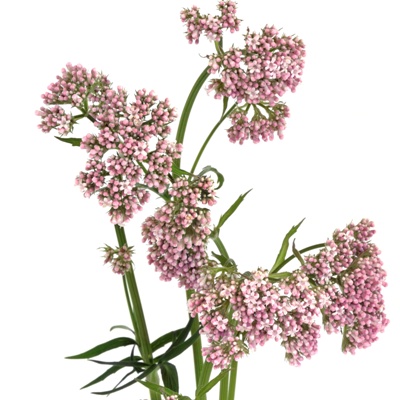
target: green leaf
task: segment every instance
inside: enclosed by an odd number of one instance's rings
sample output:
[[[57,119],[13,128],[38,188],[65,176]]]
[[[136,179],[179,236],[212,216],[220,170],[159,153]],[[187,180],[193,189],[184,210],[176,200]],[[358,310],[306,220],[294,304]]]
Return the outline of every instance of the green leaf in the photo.
[[[80,138],[64,138],[56,136],[55,137],[55,138],[63,142],[71,144],[73,146],[80,147],[80,146],[82,139]]]
[[[171,350],[174,346],[178,345],[184,341],[188,335],[190,331],[194,321],[194,318],[190,317],[187,324],[181,331],[177,337],[172,343],[170,347]]]
[[[295,244],[295,240],[293,240],[292,249],[292,251],[295,257],[300,261],[301,265],[304,265],[305,263],[305,262],[302,256],[301,257],[301,253],[296,249]]]
[[[219,262],[223,267],[236,266],[236,265],[233,259],[232,258],[228,258],[223,255],[217,254],[213,252],[212,253],[212,254]]]
[[[83,353],[77,355],[66,357],[68,359],[85,359],[95,357],[103,353],[116,348],[131,345],[137,345],[137,342],[131,338],[125,337],[119,337],[121,338],[116,338],[109,341],[101,344]]]
[[[127,330],[131,332],[135,335],[135,333],[131,328],[124,325],[115,325],[110,328],[110,331],[113,331],[115,329],[123,329]]]
[[[160,367],[162,379],[165,386],[166,387],[178,393],[179,391],[179,382],[178,373],[176,367],[172,364],[168,362],[164,362],[166,363],[162,363]]]
[[[201,172],[200,172],[198,176],[200,176],[204,175],[208,172],[212,172],[216,174],[217,176],[217,180],[218,186],[215,187],[216,190],[222,187],[222,186],[224,182],[224,178],[222,174],[215,168],[211,166],[206,166],[208,167],[203,168]]]
[[[157,384],[150,382],[141,380],[137,381],[142,384],[144,386],[153,391],[162,395],[172,396],[175,395],[179,395],[178,393],[166,387],[161,386]]]
[[[200,398],[210,391],[214,386],[222,380],[224,376],[228,373],[229,369],[224,369],[226,370],[223,370],[213,379],[205,385],[199,388],[198,389],[196,392],[196,398],[198,397]]]
[[[176,340],[178,336],[182,333],[183,329],[182,327],[181,329],[175,330],[163,335],[151,343],[152,352],[154,353],[157,350],[161,348],[167,344]]]
[[[285,260],[288,248],[289,248],[289,240],[297,231],[300,226],[304,220],[304,218],[300,223],[295,226],[292,227],[286,235],[282,243],[281,248],[278,255],[274,265],[273,266],[270,272],[270,274],[277,272],[279,265]]]
[[[159,365],[153,364],[143,372],[134,379],[131,381],[121,386],[120,386],[108,391],[98,392],[92,392],[92,394],[103,395],[108,395],[113,393],[124,389],[134,384],[147,376],[159,367],[157,366]]]
[[[122,368],[125,367],[131,367],[138,371],[139,372],[143,371],[143,370],[150,365],[147,364],[139,361],[140,357],[135,356],[134,358],[131,357],[127,360],[115,361],[102,361],[93,359],[89,359],[89,361],[99,364],[103,365],[107,365],[118,366]]]
[[[226,212],[221,216],[216,229],[220,229],[222,226],[226,221],[236,210],[242,202],[247,195],[252,189],[251,189],[245,193],[239,196],[238,198]]]
[[[174,161],[172,165],[172,172],[174,177],[177,177],[185,175],[193,175],[189,173],[189,172],[182,169],[178,167],[175,161]]]
[[[131,357],[127,357],[127,358],[120,360],[121,365],[117,365],[113,366],[105,371],[105,372],[92,381],[87,384],[80,389],[82,389],[86,388],[100,382],[104,380],[109,376],[117,372],[125,366],[121,364],[130,360],[131,360]],[[139,358],[141,357],[136,357]]]
[[[224,96],[223,99],[223,109],[221,117],[221,119],[224,115],[228,105],[229,98]]]
[[[286,278],[292,275],[291,274],[290,272],[277,272],[279,273],[275,273],[269,274],[269,276],[268,277],[272,279],[281,280]]]
[[[174,346],[164,353],[159,360],[160,364],[166,361],[168,361],[176,357],[182,353],[194,343],[199,337],[199,331],[196,332],[196,333],[192,335],[189,339],[184,342],[179,344],[179,345]]]

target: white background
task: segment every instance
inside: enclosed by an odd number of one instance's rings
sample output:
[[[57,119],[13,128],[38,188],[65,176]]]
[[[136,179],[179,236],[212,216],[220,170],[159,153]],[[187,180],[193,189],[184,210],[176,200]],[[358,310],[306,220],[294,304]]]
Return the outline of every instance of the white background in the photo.
[[[34,111],[42,105],[40,96],[68,61],[106,72],[114,83],[126,87],[130,93],[142,88],[154,89],[161,99],[167,97],[181,111],[191,86],[206,64],[204,57],[214,49],[205,39],[201,46],[188,46],[179,14],[182,7],[192,7],[192,1],[40,1],[5,2],[1,7],[1,100],[2,242],[0,290],[1,302],[1,397],[5,399],[94,399],[89,390],[78,389],[102,372],[104,367],[87,362],[63,359],[126,332],[108,331],[113,324],[130,324],[120,278],[103,265],[98,248],[104,244],[115,245],[114,229],[95,199],[86,200],[74,185],[74,178],[84,167],[86,154],[38,131]],[[244,32],[247,26],[256,31],[271,23],[288,34],[297,34],[308,46],[303,82],[295,93],[284,97],[292,112],[284,138],[270,143],[232,145],[221,128],[203,157],[200,167],[212,164],[225,174],[226,181],[213,212],[214,222],[241,193],[254,188],[235,216],[226,225],[221,238],[243,271],[271,267],[285,232],[306,216],[295,243],[300,248],[323,241],[336,229],[366,217],[376,222],[377,233],[374,239],[382,251],[389,286],[384,291],[390,324],[375,345],[353,356],[340,354],[341,337],[322,335],[318,354],[298,369],[283,361],[283,349],[273,342],[239,363],[237,399],[315,399],[326,398],[399,399],[398,370],[400,326],[399,221],[399,196],[398,53],[400,33],[395,0],[365,1],[347,0],[325,1],[240,1],[238,13]],[[181,327],[186,323],[185,293],[174,282],[163,283],[146,263],[146,248],[141,244],[140,223],[159,203],[154,201],[126,227],[129,242],[136,247],[136,271],[152,340],[167,331]],[[202,91],[188,128],[183,167],[187,167],[221,112],[221,104]],[[181,393],[193,395],[193,377],[189,354],[176,361],[181,373]],[[147,392],[137,385],[112,397],[116,399],[147,399]],[[205,13],[215,13],[215,0],[197,2]],[[238,33],[225,40],[240,44],[242,39]],[[115,379],[94,389],[109,389]]]

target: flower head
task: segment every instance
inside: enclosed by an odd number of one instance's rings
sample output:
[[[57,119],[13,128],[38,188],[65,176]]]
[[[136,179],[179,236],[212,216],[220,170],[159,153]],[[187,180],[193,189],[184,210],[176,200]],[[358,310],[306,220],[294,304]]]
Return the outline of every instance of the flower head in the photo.
[[[39,127],[45,133],[55,128],[61,136],[70,134],[79,119],[86,117],[94,123],[97,133],[89,133],[81,139],[80,147],[88,152],[88,160],[84,171],[80,172],[76,179],[76,183],[84,193],[85,197],[89,197],[96,193],[100,205],[109,208],[108,213],[113,224],[123,225],[133,217],[149,199],[149,192],[144,188],[143,184],[162,193],[167,189],[173,160],[180,157],[182,146],[166,141],[170,131],[169,125],[177,116],[175,109],[171,107],[168,99],[160,102],[153,91],[138,90],[132,103],[128,103],[128,96],[124,88],[120,87],[113,89],[110,82],[106,76],[93,70],[90,72],[80,65],[67,64],[61,75],[48,87],[49,91],[42,96],[47,107],[43,107],[36,113],[43,119]],[[75,113],[64,111],[66,106]],[[148,170],[144,167],[143,163],[148,163]]]

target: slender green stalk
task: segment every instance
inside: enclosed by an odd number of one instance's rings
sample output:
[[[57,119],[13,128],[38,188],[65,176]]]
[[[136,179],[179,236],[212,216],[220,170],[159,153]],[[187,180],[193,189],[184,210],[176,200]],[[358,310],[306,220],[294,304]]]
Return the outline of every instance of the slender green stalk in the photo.
[[[190,173],[193,174],[203,153],[209,142],[213,136],[216,131],[225,119],[230,115],[237,105],[237,103],[235,103],[221,118],[214,127],[210,133],[207,137],[200,150],[197,156],[191,169]]]
[[[129,295],[131,306],[129,308],[133,313],[133,320],[132,320],[139,349],[144,362],[148,364],[151,364],[153,360],[152,351],[143,310],[133,268],[130,268],[124,276]],[[124,228],[117,225],[115,225],[115,229],[118,241],[120,247],[127,245],[127,240],[125,234]],[[153,371],[146,379],[150,382],[158,384],[159,381],[157,371]],[[150,390],[150,394],[151,400],[161,400],[160,394]]]
[[[197,388],[196,389],[202,388],[204,386],[209,382],[213,366],[213,364],[206,361],[205,360],[200,378],[197,384]],[[207,400],[207,395],[197,397],[196,395],[196,400]]]
[[[209,75],[208,71],[209,67],[206,67],[200,75],[194,85],[187,99],[184,107],[182,113],[178,127],[176,138],[177,143],[183,143],[188,121],[190,114],[192,108],[198,93],[205,82]],[[176,160],[176,165],[180,168],[180,159]]]
[[[201,337],[200,337],[194,342],[192,346],[194,366],[195,371],[196,387],[199,387],[200,382],[200,378],[202,374],[203,364],[202,348]],[[199,324],[198,315],[194,319],[193,324],[191,330],[192,335],[198,331],[200,325]],[[187,300],[189,300],[194,290],[187,290],[186,293]]]
[[[129,293],[128,285],[127,280],[125,276],[123,276],[123,280],[125,296],[126,298],[129,311],[133,327],[135,332],[137,332],[137,322],[135,318],[135,315],[133,311],[131,300]]]
[[[229,379],[230,373],[228,372],[222,379],[220,382],[219,400],[227,400],[228,398]]]
[[[233,360],[231,364],[230,377],[229,383],[228,396],[223,400],[234,400],[235,398],[235,394],[236,384],[237,374],[238,362],[234,360]]]

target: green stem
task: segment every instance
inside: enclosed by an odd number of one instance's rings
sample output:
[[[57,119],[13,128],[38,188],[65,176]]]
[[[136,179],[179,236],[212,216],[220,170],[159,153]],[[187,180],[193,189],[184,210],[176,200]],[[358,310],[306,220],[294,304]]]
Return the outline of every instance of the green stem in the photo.
[[[196,387],[199,387],[200,383],[200,378],[202,375],[203,363],[202,348],[201,335],[193,344],[192,347],[194,363],[195,374],[196,382]],[[193,324],[191,330],[192,335],[198,331],[199,327],[199,322],[197,314],[194,319]],[[187,290],[186,293],[187,300],[189,300],[194,290]]]
[[[143,310],[133,268],[130,268],[124,275],[126,286],[128,290],[131,304],[130,310],[133,314],[133,326],[138,344],[139,349],[144,362],[147,364],[151,364],[153,360],[152,351]],[[125,245],[128,246],[124,228],[118,225],[115,225],[115,229],[119,245],[121,247]],[[155,371],[148,376],[147,380],[153,383],[159,384],[158,373]],[[150,391],[150,396],[151,400],[161,400],[161,395],[153,391]]]
[[[233,360],[231,364],[230,377],[229,384],[228,397],[226,397],[226,400],[234,400],[235,396],[236,383],[237,375],[238,362],[234,360]]]
[[[220,382],[219,400],[226,400],[228,399],[228,395],[229,381],[230,373],[228,372],[222,379]]]
[[[216,131],[222,123],[232,112],[236,107],[238,103],[235,103],[221,118],[214,127],[210,133],[207,137],[200,150],[197,156],[191,169],[190,173],[193,174],[203,153],[209,142],[213,136]]]
[[[200,388],[204,387],[208,382],[209,382],[213,366],[213,364],[206,361],[205,360],[203,367],[198,384],[197,383],[196,391]],[[196,394],[196,400],[207,400],[207,396],[206,395],[200,396],[198,397]]]
[[[176,136],[176,143],[183,143],[188,121],[192,107],[199,92],[209,75],[208,71],[209,67],[207,66],[200,75],[194,85],[186,101],[185,105],[183,109],[178,128]],[[180,159],[177,159],[175,163],[179,169],[180,166]]]

